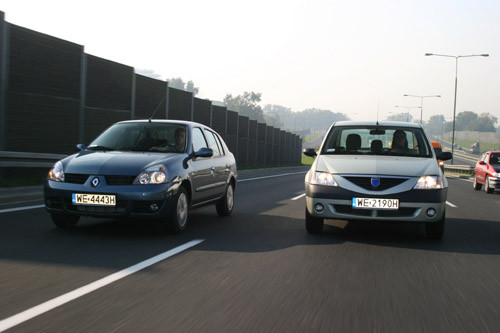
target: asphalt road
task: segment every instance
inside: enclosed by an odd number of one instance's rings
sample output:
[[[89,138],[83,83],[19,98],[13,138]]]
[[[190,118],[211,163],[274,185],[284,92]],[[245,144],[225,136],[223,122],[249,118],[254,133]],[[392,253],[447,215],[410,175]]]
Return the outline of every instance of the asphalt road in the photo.
[[[288,170],[289,175],[267,178],[266,170],[250,175],[237,184],[235,210],[229,218],[218,218],[212,206],[192,212],[187,230],[179,235],[160,234],[154,223],[83,218],[75,230],[63,231],[56,229],[43,208],[0,213],[0,332],[4,320],[148,259],[194,240],[200,243],[155,264],[61,304],[30,319],[26,313],[19,324],[9,329],[13,332],[197,332],[227,331],[234,332],[280,331],[287,332],[492,332],[500,328],[500,193],[487,194],[483,191],[473,191],[471,182],[461,179],[449,179],[446,236],[440,241],[425,239],[422,225],[328,221],[325,232],[319,235],[307,235],[304,226],[304,196],[292,201],[304,192],[304,172]]]

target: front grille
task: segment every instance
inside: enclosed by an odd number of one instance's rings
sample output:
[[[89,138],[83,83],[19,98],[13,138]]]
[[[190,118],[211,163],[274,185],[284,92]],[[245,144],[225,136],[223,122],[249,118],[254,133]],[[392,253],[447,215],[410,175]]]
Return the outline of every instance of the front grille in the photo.
[[[376,217],[410,217],[414,215],[417,208],[410,208],[404,207],[397,210],[376,210]],[[354,209],[349,205],[333,205],[335,210],[340,213],[355,215],[360,216],[372,216],[373,210],[369,209]]]
[[[133,184],[134,180],[135,180],[136,176],[120,175],[107,175],[106,177],[105,175],[106,183],[109,185],[129,185]]]
[[[346,176],[348,177],[343,177],[352,183],[367,190],[374,191],[382,191],[391,188],[400,184],[407,180],[407,178],[398,178],[380,177],[380,184],[377,188],[371,185],[371,181],[372,177],[366,177]]]
[[[90,176],[87,174],[76,174],[66,173],[64,179],[65,177],[65,182],[72,183],[80,184],[84,184],[88,178]]]

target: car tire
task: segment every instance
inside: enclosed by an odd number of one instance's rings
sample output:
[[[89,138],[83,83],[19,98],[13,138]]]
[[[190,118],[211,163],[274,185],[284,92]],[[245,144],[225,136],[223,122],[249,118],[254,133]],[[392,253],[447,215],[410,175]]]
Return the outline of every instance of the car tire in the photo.
[[[75,215],[61,214],[52,213],[51,216],[53,222],[58,228],[65,229],[70,229],[75,227],[78,222],[80,217]]]
[[[232,212],[234,205],[234,185],[231,183],[229,183],[226,189],[226,191],[224,195],[220,201],[216,204],[216,210],[218,215],[222,217],[223,216],[229,216]]]
[[[427,238],[436,239],[441,239],[444,234],[445,226],[445,212],[443,212],[443,215],[441,219],[437,222],[431,222],[425,223],[425,233]]]
[[[483,185],[477,182],[477,177],[478,176],[474,175],[473,186],[474,190],[481,190],[482,186]]]
[[[179,233],[183,231],[186,227],[188,218],[189,206],[189,197],[185,188],[181,186],[178,191],[178,192],[174,198],[172,210],[168,219],[168,223],[169,231],[173,233]]]
[[[492,193],[494,192],[494,188],[491,188],[489,184],[489,176],[486,176],[485,185],[485,191],[488,193]]]
[[[324,222],[323,218],[313,217],[315,216],[310,215],[306,207],[305,212],[305,223],[306,229],[308,233],[321,233],[323,229]]]

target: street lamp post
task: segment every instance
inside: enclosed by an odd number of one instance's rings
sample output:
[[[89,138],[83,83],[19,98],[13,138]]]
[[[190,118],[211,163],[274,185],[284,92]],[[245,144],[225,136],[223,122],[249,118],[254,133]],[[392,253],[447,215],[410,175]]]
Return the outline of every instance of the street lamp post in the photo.
[[[453,159],[454,148],[455,128],[456,106],[457,96],[458,66],[458,60],[459,58],[470,57],[476,57],[480,56],[485,57],[489,57],[489,54],[469,55],[457,55],[459,56],[449,55],[437,54],[429,53],[425,53],[425,56],[435,56],[448,57],[455,58],[456,62],[456,70],[455,83],[454,104],[453,114],[452,135],[452,156],[451,163],[453,166],[454,157]]]
[[[399,106],[397,105],[394,107],[405,108],[407,109],[407,120],[405,121],[409,122],[409,109],[416,108],[422,108],[418,106]]]
[[[424,96],[416,95],[404,94],[405,97],[417,97],[421,99],[421,103],[420,110],[421,108],[420,119],[420,124],[422,124],[423,110],[423,100],[424,98],[433,97],[441,97],[441,95],[432,95]]]

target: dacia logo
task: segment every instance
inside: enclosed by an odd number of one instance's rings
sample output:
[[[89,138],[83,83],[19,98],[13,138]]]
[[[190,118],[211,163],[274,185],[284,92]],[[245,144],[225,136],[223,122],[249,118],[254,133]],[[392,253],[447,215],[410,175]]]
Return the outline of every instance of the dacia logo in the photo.
[[[380,178],[371,178],[371,185],[375,188],[377,188],[380,184]]]
[[[97,187],[98,186],[100,182],[98,177],[95,177],[91,182],[91,183],[93,187]]]

